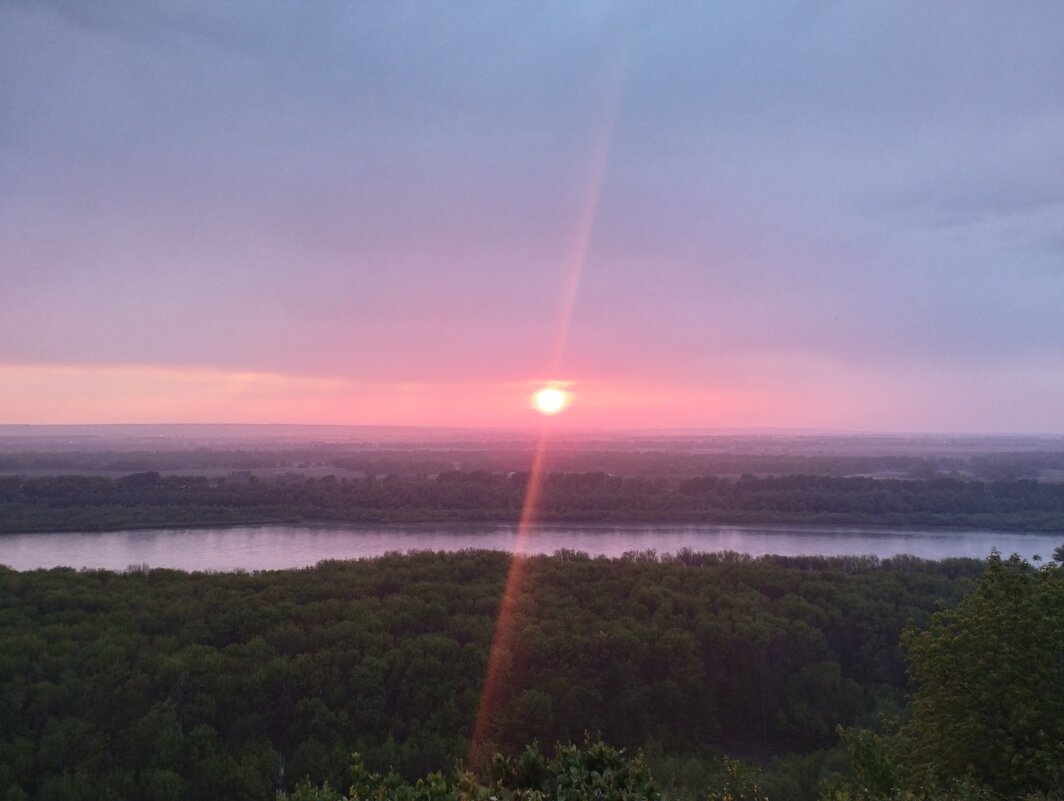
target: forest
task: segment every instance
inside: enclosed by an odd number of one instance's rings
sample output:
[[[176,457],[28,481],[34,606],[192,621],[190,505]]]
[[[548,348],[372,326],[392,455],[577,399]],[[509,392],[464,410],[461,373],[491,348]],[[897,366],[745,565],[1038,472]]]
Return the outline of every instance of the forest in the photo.
[[[303,780],[347,788],[353,752],[373,771],[394,771],[407,781],[465,760],[508,563],[503,553],[470,551],[387,556],[367,561],[323,562],[315,568],[250,574],[185,573],[173,570],[0,572],[0,786],[9,788],[5,799],[264,799]],[[641,748],[676,793],[709,781],[724,768],[724,753],[762,765],[776,798],[813,799],[823,775],[843,760],[836,727],[872,727],[905,711],[906,669],[900,638],[907,627],[925,628],[940,603],[958,604],[985,567],[980,561],[853,558],[750,558],[732,554],[633,555],[614,560],[562,552],[550,557],[530,557],[514,605],[514,637],[504,658],[504,690],[490,721],[485,753],[519,754],[529,743],[580,742],[587,732],[619,748]]]
[[[163,476],[154,470],[113,477],[100,475],[0,476],[0,533],[242,523],[341,522],[518,521],[530,479],[528,472],[449,471],[429,476],[308,477],[296,474],[263,480],[249,474],[221,477]],[[548,473],[543,477],[536,518],[544,522],[692,522],[861,524],[893,526],[948,526],[1051,531],[1064,530],[1064,484],[1025,479],[989,481],[949,478],[913,480],[801,475],[726,478],[705,476],[676,479],[594,473]]]

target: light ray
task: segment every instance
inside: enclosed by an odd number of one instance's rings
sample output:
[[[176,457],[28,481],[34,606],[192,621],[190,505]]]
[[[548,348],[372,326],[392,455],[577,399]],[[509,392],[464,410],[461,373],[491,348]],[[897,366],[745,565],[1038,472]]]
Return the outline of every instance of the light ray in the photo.
[[[492,718],[496,713],[505,686],[506,674],[505,658],[512,653],[516,629],[514,622],[515,602],[526,584],[528,559],[525,553],[525,546],[536,519],[549,433],[549,421],[543,421],[533,457],[515,543],[501,600],[489,655],[484,685],[475,720],[468,761],[475,768],[480,767],[485,756],[483,751],[492,730]],[[596,220],[602,188],[620,105],[622,81],[627,58],[630,35],[624,35],[609,65],[609,87],[605,101],[602,123],[592,149],[589,172],[583,193],[571,249],[565,262],[556,331],[549,373],[553,379],[560,373],[568,341],[571,322]]]
[[[597,215],[602,188],[620,106],[622,81],[626,62],[625,52],[618,52],[610,66],[610,91],[606,100],[602,124],[592,150],[588,175],[583,193],[573,241],[564,269],[556,333],[550,372],[555,377],[561,369],[578,292],[586,264]]]
[[[513,637],[515,630],[512,619],[516,598],[523,588],[527,561],[524,549],[530,529],[534,522],[542,481],[548,431],[548,426],[543,424],[534,453],[514,547],[501,600],[489,655],[485,681],[475,721],[469,759],[470,764],[478,765],[482,756],[480,752],[490,732],[491,716],[497,707],[505,676],[504,656],[512,653]]]

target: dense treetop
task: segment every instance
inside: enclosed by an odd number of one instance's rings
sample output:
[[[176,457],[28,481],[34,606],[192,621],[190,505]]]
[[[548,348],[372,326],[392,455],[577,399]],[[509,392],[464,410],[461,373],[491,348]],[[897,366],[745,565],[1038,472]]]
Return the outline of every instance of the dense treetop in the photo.
[[[465,758],[508,561],[498,552],[463,552],[323,563],[312,569],[246,574],[188,574],[174,570],[0,572],[0,785],[11,788],[8,799],[264,799],[305,777],[345,788],[352,752],[362,753],[367,768],[415,778]],[[749,754],[813,753],[836,744],[836,725],[870,725],[878,712],[895,712],[902,706],[905,675],[898,636],[910,622],[924,627],[940,600],[956,601],[983,566],[967,559],[933,563],[910,559],[750,558],[686,553],[665,559],[642,554],[609,561],[570,553],[530,558],[514,604],[515,635],[504,659],[504,690],[487,732],[493,748],[515,755],[529,742],[579,741],[587,730],[620,747],[645,747],[657,754],[703,756],[717,749]],[[810,798],[820,770],[814,765],[787,790],[792,799]],[[666,774],[690,770],[675,761]]]

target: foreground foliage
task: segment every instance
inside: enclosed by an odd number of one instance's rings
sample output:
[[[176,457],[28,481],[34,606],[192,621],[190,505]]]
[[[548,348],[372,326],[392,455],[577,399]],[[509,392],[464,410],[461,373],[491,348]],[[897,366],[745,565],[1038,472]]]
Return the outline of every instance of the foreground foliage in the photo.
[[[850,763],[843,772],[822,782],[821,801],[1058,801],[1064,797],[1064,570],[1053,563],[1038,570],[1015,556],[1007,560],[993,553],[974,591],[952,608],[939,611],[925,630],[910,628],[904,636],[914,688],[911,718],[892,736],[852,728],[842,732]],[[472,775],[458,771],[451,780],[436,774],[414,784],[369,773],[357,762],[351,789],[346,795],[304,783],[295,796],[296,801],[343,801],[347,799],[395,799],[399,801],[455,801],[459,799],[616,799],[656,801],[662,797],[641,756],[627,763],[620,753],[600,744],[558,748],[553,759],[546,759],[532,746],[516,760],[496,757],[493,783],[480,786]],[[686,796],[714,801],[766,801],[770,798],[795,799],[793,794],[764,792],[760,769],[725,758],[724,773]]]
[[[642,756],[627,759],[623,753],[600,742],[586,742],[582,748],[571,745],[557,746],[551,756],[544,755],[535,744],[528,746],[516,759],[498,755],[492,760],[489,779],[482,784],[472,772],[456,769],[450,776],[436,772],[414,782],[408,782],[395,773],[382,774],[368,770],[359,756],[355,755],[350,788],[344,793],[325,785],[317,788],[305,780],[288,799],[295,801],[545,801],[552,798],[561,801],[659,801],[662,797]]]
[[[470,552],[386,557],[363,562],[329,562],[312,569],[250,574],[188,574],[174,570],[0,572],[0,783],[14,799],[264,799],[280,784],[289,788],[303,777],[344,787],[352,751],[362,753],[367,769],[417,777],[465,758],[508,562],[502,553]],[[982,572],[978,561],[764,558],[685,553],[664,560],[644,553],[613,561],[563,553],[527,560],[526,580],[514,594],[515,636],[503,658],[504,689],[487,734],[497,750],[515,755],[530,741],[578,741],[587,730],[618,746],[700,758],[711,748],[761,755],[816,752],[834,746],[836,724],[869,725],[879,713],[899,710],[906,676],[898,637],[909,622],[926,625],[938,600],[962,597],[962,579]],[[796,801],[819,779],[817,765],[792,762],[795,773],[810,776],[787,794]],[[674,759],[665,778],[681,787],[692,770]]]

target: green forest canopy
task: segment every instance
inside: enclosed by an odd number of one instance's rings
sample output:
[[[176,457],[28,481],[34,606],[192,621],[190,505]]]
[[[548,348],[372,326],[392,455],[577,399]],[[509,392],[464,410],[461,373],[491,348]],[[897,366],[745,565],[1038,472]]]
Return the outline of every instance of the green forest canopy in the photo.
[[[588,731],[621,748],[644,748],[673,795],[694,789],[724,797],[812,799],[823,789],[832,799],[987,798],[1053,792],[1064,760],[1064,582],[1055,564],[1039,570],[1015,559],[923,561],[913,559],[744,557],[733,554],[634,555],[613,560],[564,552],[528,560],[527,579],[515,597],[515,637],[505,658],[505,692],[491,723],[491,749],[516,758],[535,740],[579,742]],[[465,760],[508,559],[502,553],[425,553],[254,574],[188,574],[173,570],[0,572],[0,783],[9,799],[266,799],[307,779],[298,798],[333,798],[323,786],[349,787],[352,752],[359,752],[364,781],[415,793],[432,785],[439,800],[459,786],[457,778],[408,781]],[[873,734],[885,714],[906,720],[896,735]],[[726,751],[769,766],[763,774],[719,757]],[[835,750],[838,725],[846,726],[851,766]],[[903,632],[915,694],[908,718]],[[589,746],[561,752],[585,765]],[[506,788],[529,788],[512,772]]]
[[[0,784],[21,787],[34,798],[151,797],[145,785],[168,775],[186,798],[265,798],[272,792],[280,754],[289,776],[343,784],[352,751],[360,751],[371,769],[395,769],[411,779],[465,756],[508,560],[493,551],[383,557],[370,561],[326,562],[313,569],[246,574],[187,574],[176,570],[0,572]],[[674,558],[594,559],[571,553],[532,558],[514,609],[517,628],[502,701],[489,734],[498,749],[513,754],[532,739],[577,741],[588,730],[621,747],[651,746],[672,754],[712,747],[752,754],[807,752],[834,746],[836,724],[871,724],[877,711],[899,709],[906,683],[898,636],[910,621],[925,625],[939,600],[957,601],[963,591],[961,579],[978,575],[983,566],[972,560],[765,558],[683,553]]]

